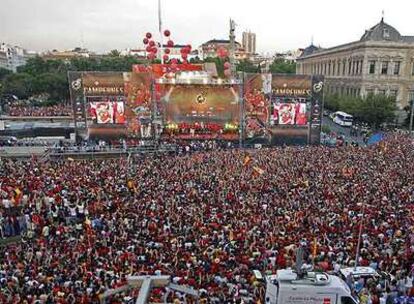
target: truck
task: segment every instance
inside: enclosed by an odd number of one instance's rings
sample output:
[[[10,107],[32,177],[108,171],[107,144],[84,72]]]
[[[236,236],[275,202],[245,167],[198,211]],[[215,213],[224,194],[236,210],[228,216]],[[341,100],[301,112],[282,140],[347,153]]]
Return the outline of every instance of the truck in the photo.
[[[351,294],[351,290],[343,280],[339,277],[322,272],[311,272],[299,273],[291,269],[277,270],[275,275],[266,276],[266,286],[265,303],[268,304],[355,304],[359,303]]]

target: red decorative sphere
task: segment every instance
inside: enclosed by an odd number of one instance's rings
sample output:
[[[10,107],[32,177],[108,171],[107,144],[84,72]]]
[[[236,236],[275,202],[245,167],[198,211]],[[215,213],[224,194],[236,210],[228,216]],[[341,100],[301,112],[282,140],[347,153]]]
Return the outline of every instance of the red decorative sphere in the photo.
[[[165,54],[170,54],[170,49],[166,48],[164,51]]]
[[[175,66],[178,62],[179,61],[175,58],[172,58],[174,59],[170,59],[172,60],[170,61],[173,66],[175,63]]]
[[[147,45],[149,41],[148,38],[144,38],[143,41],[144,44]]]
[[[169,56],[165,54],[164,56],[163,54],[163,59],[164,61],[168,61],[169,57]]]
[[[147,53],[148,52],[151,52],[152,50],[151,46],[148,45],[146,48]]]
[[[186,60],[188,57],[189,56],[185,53],[184,53],[181,55],[182,59]]]
[[[157,47],[152,47],[151,50],[152,53],[156,54],[158,50]]]
[[[153,35],[149,32],[146,33],[146,38],[150,39],[152,36]]]
[[[174,46],[174,42],[172,40],[168,40],[167,45],[169,47],[173,47]]]
[[[167,37],[169,37],[171,33],[170,32],[169,30],[165,30],[164,32],[164,36]]]
[[[152,40],[150,41],[149,42],[149,46],[151,46],[151,47],[155,46],[155,42]]]

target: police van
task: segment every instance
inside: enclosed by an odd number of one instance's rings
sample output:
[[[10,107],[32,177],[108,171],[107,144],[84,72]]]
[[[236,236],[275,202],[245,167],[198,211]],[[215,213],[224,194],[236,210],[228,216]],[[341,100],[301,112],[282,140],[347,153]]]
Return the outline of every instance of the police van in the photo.
[[[266,288],[265,303],[268,304],[355,304],[360,303],[352,297],[350,289],[342,279],[336,276],[318,272],[309,272],[299,275],[293,269],[285,269],[283,270],[278,270],[276,275],[271,275],[266,277]]]

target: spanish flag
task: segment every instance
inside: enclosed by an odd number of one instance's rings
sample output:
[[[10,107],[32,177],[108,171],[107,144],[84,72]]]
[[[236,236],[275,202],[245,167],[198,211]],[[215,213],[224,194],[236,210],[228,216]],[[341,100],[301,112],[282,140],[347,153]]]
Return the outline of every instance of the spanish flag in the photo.
[[[257,166],[254,166],[253,169],[253,174],[258,175],[263,175],[265,172],[263,169]]]
[[[16,206],[17,205],[20,203],[22,197],[22,193],[20,189],[18,188],[17,187],[14,191],[15,195],[14,194],[13,200]]]
[[[317,240],[315,236],[313,243],[312,257],[313,255],[314,259],[317,253]]]
[[[251,159],[250,155],[246,155],[243,162],[243,166],[245,166],[245,167],[249,165],[252,161],[252,157]]]

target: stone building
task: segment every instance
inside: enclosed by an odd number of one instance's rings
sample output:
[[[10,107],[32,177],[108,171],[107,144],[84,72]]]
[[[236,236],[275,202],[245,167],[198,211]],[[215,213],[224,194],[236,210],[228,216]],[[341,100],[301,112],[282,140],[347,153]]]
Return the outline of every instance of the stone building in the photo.
[[[223,48],[230,52],[230,40],[222,39],[213,39],[204,43],[199,47],[200,51],[199,53],[202,59],[205,59],[209,57],[218,57],[218,49]],[[248,59],[250,54],[245,51],[245,50],[240,43],[236,41],[235,44],[235,60],[238,61]]]
[[[396,97],[397,106],[401,109],[408,105],[410,100],[414,100],[414,36],[403,36],[393,27],[389,25],[382,20],[377,25],[366,31],[359,41],[324,49],[313,45],[309,46],[297,60],[297,74],[303,74],[307,75],[318,74],[324,75],[326,80],[326,92],[351,95],[364,97],[369,94],[383,94]]]

